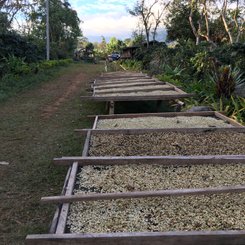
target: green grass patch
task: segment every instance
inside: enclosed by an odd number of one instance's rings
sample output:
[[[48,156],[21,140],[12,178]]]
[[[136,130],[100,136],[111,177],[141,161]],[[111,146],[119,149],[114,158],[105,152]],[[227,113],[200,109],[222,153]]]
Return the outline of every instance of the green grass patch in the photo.
[[[60,194],[64,181],[67,170],[67,167],[54,166],[51,160],[55,157],[81,155],[83,147],[84,138],[74,133],[74,128],[82,128],[91,127],[93,120],[86,117],[89,114],[103,114],[105,106],[104,103],[81,102],[80,95],[85,94],[91,80],[97,76],[103,69],[103,65],[85,64],[78,63],[56,70],[56,74],[49,74],[56,79],[47,80],[44,84],[43,79],[37,84],[18,94],[4,103],[0,103],[0,139],[1,143],[0,152],[0,161],[10,162],[8,166],[0,166],[0,201],[0,244],[9,245],[24,245],[26,234],[47,233],[49,226],[54,214],[55,209],[55,205],[46,205],[40,204],[40,198],[43,196]],[[81,81],[70,96],[66,97],[53,112],[48,118],[43,117],[43,111],[46,107],[56,105],[56,102],[66,94],[70,87],[76,81]]]
[[[45,82],[60,75],[64,70],[64,66],[71,67],[78,65],[73,63],[69,60],[62,60],[60,61],[44,61],[39,64],[31,64],[28,68],[30,68],[30,72],[19,72],[19,74],[13,73],[15,72],[4,74],[0,81],[0,102],[5,100],[20,92],[30,88],[42,82]]]

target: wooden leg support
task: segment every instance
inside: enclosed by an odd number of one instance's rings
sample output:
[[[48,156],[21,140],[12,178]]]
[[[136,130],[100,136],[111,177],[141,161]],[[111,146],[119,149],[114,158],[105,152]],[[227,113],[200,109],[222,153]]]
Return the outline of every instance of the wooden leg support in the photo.
[[[109,112],[110,116],[112,114],[114,114],[115,108],[115,102],[114,101],[110,101],[109,104]]]

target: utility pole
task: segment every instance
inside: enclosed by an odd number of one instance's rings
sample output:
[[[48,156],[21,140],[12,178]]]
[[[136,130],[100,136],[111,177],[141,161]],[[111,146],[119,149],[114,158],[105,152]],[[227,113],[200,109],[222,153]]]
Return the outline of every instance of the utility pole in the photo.
[[[49,0],[46,0],[46,59],[49,60],[50,60],[50,40],[49,25]]]

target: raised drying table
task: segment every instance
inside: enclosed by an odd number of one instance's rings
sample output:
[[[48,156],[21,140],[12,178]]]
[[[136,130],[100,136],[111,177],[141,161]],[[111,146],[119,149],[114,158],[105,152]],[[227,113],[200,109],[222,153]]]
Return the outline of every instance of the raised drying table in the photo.
[[[184,244],[213,244],[217,245],[230,244],[244,244],[245,238],[244,224],[242,217],[245,186],[244,185],[244,172],[245,154],[243,145],[245,128],[217,112],[201,112],[199,113],[182,113],[181,116],[193,116],[211,117],[231,123],[227,127],[211,129],[198,132],[193,135],[208,134],[213,137],[215,133],[226,133],[231,144],[236,144],[233,148],[235,155],[227,154],[225,148],[222,154],[206,155],[168,155],[162,147],[161,154],[157,156],[149,154],[159,150],[149,148],[139,154],[130,155],[139,152],[141,141],[135,139],[130,143],[134,150],[127,150],[122,142],[113,142],[114,135],[120,134],[119,140],[125,137],[127,143],[131,136],[137,137],[141,135],[154,134],[154,130],[158,133],[153,136],[160,137],[159,144],[164,140],[158,134],[166,133],[166,129],[153,129],[148,132],[145,127],[141,133],[133,128],[118,132],[109,132],[96,132],[100,120],[124,118],[163,117],[175,117],[181,115],[176,113],[169,113],[134,115],[116,115],[96,116],[93,127],[87,134],[82,157],[65,157],[54,160],[57,165],[71,165],[64,187],[63,194],[59,196],[42,198],[42,202],[53,203],[59,203],[59,211],[53,221],[52,234],[34,235],[27,236],[26,244],[84,244],[88,245],[103,244],[155,245],[170,244],[175,245]],[[85,213],[75,215],[75,219],[83,219],[83,223],[77,232],[67,233],[67,218],[71,219],[69,212],[70,207],[72,212],[83,209]],[[118,220],[125,225],[114,228],[120,232],[113,231],[113,224],[109,231],[104,232],[108,227],[106,221],[107,208],[111,208],[111,213],[118,214]],[[201,230],[208,225],[204,222],[207,216],[201,209],[214,211],[219,215],[224,211],[221,217],[214,217],[214,221],[206,220],[215,227],[210,230]],[[215,220],[226,218],[227,214],[236,216],[235,224],[226,219],[226,224],[221,223],[220,227],[228,229],[216,230]],[[179,132],[168,128],[169,133],[193,134],[194,128]],[[107,147],[107,152],[96,156],[103,144]],[[184,228],[181,222],[188,219],[191,225]],[[177,138],[173,146],[177,148],[182,147]],[[200,212],[200,220],[196,221],[196,216],[190,216],[196,213]],[[200,140],[206,137],[199,137],[199,143],[205,146],[207,142]],[[85,178],[81,183],[77,183],[79,175]],[[109,217],[118,225],[116,216]],[[236,142],[231,138],[232,134],[241,142]],[[197,211],[192,211],[193,203],[198,207]],[[168,230],[175,222],[177,227],[172,230]],[[105,139],[96,139],[102,133]],[[118,148],[125,148],[125,152],[122,154]],[[217,142],[212,143],[217,144],[222,143],[217,137]],[[131,219],[134,215],[140,222]],[[229,227],[239,227],[229,231]],[[129,229],[130,221],[134,226]],[[157,209],[155,205],[160,205],[161,209]],[[122,173],[116,178],[115,173]],[[171,217],[177,220],[167,220]],[[86,171],[90,172],[86,178]],[[232,211],[232,204],[236,210]],[[147,142],[149,147],[152,142]],[[137,207],[142,208],[142,213]],[[179,208],[178,213],[174,208]],[[230,143],[224,142],[224,146]],[[165,228],[159,229],[159,225]],[[143,211],[144,217],[141,221]],[[111,149],[110,146],[117,146]],[[127,183],[131,179],[135,180]],[[159,210],[164,210],[164,214]],[[158,218],[157,214],[161,214]]]
[[[143,73],[123,72],[116,72],[114,73],[106,74],[102,74],[99,78],[95,80],[91,86],[93,90],[92,96],[82,96],[81,98],[84,100],[103,101],[107,103],[109,110],[109,114],[114,114],[115,104],[116,101],[161,101],[176,100],[193,96],[193,94],[186,93],[180,89],[173,85],[166,82],[162,82],[155,78],[152,78]]]

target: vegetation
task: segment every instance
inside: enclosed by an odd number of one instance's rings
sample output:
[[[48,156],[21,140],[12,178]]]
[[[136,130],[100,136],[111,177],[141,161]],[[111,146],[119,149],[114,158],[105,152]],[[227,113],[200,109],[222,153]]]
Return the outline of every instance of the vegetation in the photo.
[[[226,114],[239,121],[245,124],[245,101],[244,97],[245,83],[245,47],[244,43],[245,39],[244,5],[239,1],[226,0],[218,1],[197,1],[176,0],[168,2],[167,9],[164,13],[166,17],[165,22],[167,29],[167,41],[176,41],[173,43],[157,43],[153,45],[143,46],[137,50],[134,60],[125,61],[123,65],[129,69],[140,70],[145,70],[154,75],[157,75],[161,80],[169,82],[181,87],[188,92],[193,92],[197,94],[196,98],[186,100],[187,108],[196,105],[208,105],[213,107],[214,109],[224,111]],[[146,1],[137,1],[138,5],[143,3]],[[147,26],[152,26],[150,19]],[[166,5],[161,8],[166,8]]]
[[[91,127],[93,121],[87,118],[87,114],[100,114],[104,113],[104,104],[93,103],[89,102],[81,102],[80,97],[81,93],[86,94],[87,83],[96,77],[103,69],[102,65],[76,63],[58,70],[53,74],[53,78],[46,82],[33,87],[27,91],[20,93],[0,105],[0,133],[1,145],[0,149],[1,161],[7,161],[9,165],[1,165],[0,180],[0,194],[2,202],[0,202],[0,244],[17,245],[25,244],[25,236],[28,234],[43,233],[47,233],[51,221],[55,210],[54,205],[46,205],[40,204],[40,197],[48,195],[55,195],[60,193],[62,188],[67,168],[54,166],[52,163],[52,158],[68,155],[79,155],[81,152],[81,147],[83,143],[83,138],[74,134],[74,128],[84,128]]]

